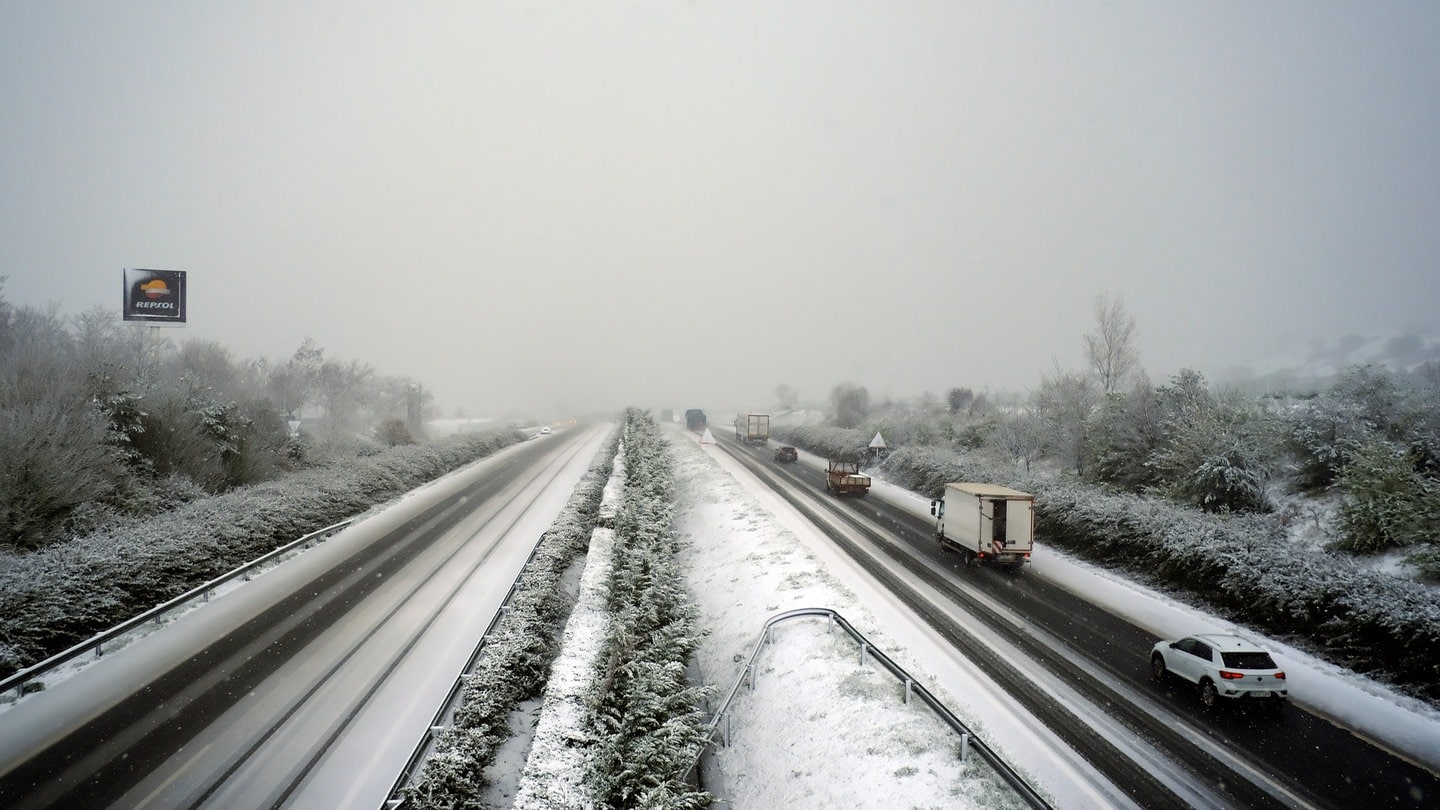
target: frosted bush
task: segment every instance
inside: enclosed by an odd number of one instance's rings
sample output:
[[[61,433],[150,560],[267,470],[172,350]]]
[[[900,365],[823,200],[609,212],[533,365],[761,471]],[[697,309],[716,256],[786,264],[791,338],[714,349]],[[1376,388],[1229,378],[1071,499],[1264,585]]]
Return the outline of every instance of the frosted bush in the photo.
[[[433,444],[402,447],[350,463],[309,470],[184,505],[148,521],[129,523],[30,553],[11,555],[0,573],[0,645],[8,645],[19,664],[0,663],[0,676],[8,675],[185,592],[305,534],[350,517],[522,438],[517,433],[501,431],[450,438]]]
[[[541,694],[558,648],[558,639],[572,604],[560,587],[565,570],[583,553],[597,521],[599,506],[616,450],[617,434],[600,450],[563,511],[550,526],[505,613],[485,641],[461,695],[452,726],[436,738],[435,751],[407,792],[414,808],[476,807],[488,785],[484,773],[509,735],[508,718],[522,701]]]
[[[1235,621],[1283,636],[1340,664],[1388,680],[1404,690],[1440,703],[1440,595],[1418,584],[1363,569],[1348,556],[1307,550],[1288,543],[1281,518],[1262,515],[1211,514],[1157,497],[1110,492],[1063,475],[1022,473],[976,456],[934,447],[904,447],[894,450],[882,464],[889,481],[929,497],[936,497],[950,481],[988,481],[1036,494],[1037,540],[1062,547],[1086,560],[1119,568],[1136,578],[1223,612]],[[799,446],[803,437],[827,435],[821,432],[796,435]]]

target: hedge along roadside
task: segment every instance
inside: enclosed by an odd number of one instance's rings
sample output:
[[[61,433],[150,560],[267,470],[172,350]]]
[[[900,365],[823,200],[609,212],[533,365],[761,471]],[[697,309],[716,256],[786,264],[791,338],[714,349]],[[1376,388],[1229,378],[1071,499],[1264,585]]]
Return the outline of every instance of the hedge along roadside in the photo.
[[[509,605],[484,645],[464,689],[451,726],[440,734],[418,778],[405,791],[407,808],[450,808],[479,806],[488,783],[483,771],[494,762],[499,747],[509,738],[509,717],[522,702],[542,694],[559,645],[557,641],[573,605],[561,586],[566,570],[581,557],[598,522],[600,504],[620,439],[617,430],[600,450],[561,514],[552,523]]]
[[[695,610],[679,583],[684,582],[675,562],[676,542],[672,534],[674,490],[667,449],[649,412],[629,409],[620,436],[621,497],[614,519],[611,569],[606,573],[605,638],[595,655],[597,662],[587,685],[580,686],[592,711],[563,732],[564,741],[589,768],[578,782],[567,772],[563,781],[546,782],[552,763],[527,763],[516,805],[534,806],[537,794],[546,797],[544,806],[704,808],[710,805],[711,795],[690,787],[682,778],[704,737],[704,718],[698,707],[705,689],[690,687],[685,679],[686,665],[698,645]],[[463,721],[458,713],[454,732],[443,734],[421,780],[408,792],[414,808],[478,807],[484,784],[483,770],[507,736],[509,710],[499,695],[514,690],[501,659],[483,673],[478,670],[472,679],[480,690],[493,677],[503,687],[476,693],[493,702]],[[549,646],[564,623],[557,618],[545,638]],[[537,728],[544,728],[552,710],[548,702]],[[515,647],[536,636],[537,629],[521,635]],[[594,498],[598,506],[604,478]],[[549,676],[550,663],[540,668]]]
[[[1440,597],[1415,583],[1363,569],[1345,556],[1295,549],[1272,519],[1255,515],[1216,515],[1141,496],[1112,493],[1063,479],[1006,473],[946,449],[907,447],[893,451],[882,466],[889,481],[924,495],[936,495],[947,481],[973,480],[990,481],[1036,493],[1037,530],[1044,540],[1092,562],[1114,566],[1144,581],[1155,582],[1217,610],[1237,622],[1293,641],[1341,665],[1389,682],[1411,694],[1440,706]]]
[[[8,556],[0,573],[0,677],[11,674],[266,553],[275,546],[385,502],[431,480],[524,439],[519,432],[504,430],[451,437],[431,444],[398,446],[371,457],[303,472],[192,503],[151,520],[76,539],[27,554]]]
[[[648,410],[628,409],[622,442],[626,475],[620,511],[617,518],[609,586],[609,631],[598,657],[589,786],[598,808],[659,807],[684,809],[709,807],[714,797],[684,782],[693,754],[706,740],[706,720],[699,706],[710,689],[688,685],[687,666],[699,646],[698,611],[684,589],[684,577],[675,558],[679,548],[673,532],[675,489],[668,447]]]

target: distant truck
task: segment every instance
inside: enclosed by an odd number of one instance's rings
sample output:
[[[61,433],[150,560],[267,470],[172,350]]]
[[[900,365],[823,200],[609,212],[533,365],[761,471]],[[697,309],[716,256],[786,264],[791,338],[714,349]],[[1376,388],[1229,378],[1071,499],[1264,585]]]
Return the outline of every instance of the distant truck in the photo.
[[[736,440],[748,444],[767,444],[769,436],[769,414],[750,413],[737,415],[735,422]]]
[[[936,518],[936,537],[942,549],[953,549],[962,555],[967,565],[977,561],[998,563],[1019,570],[1029,560],[1033,549],[1034,509],[1034,495],[994,484],[980,483],[947,483],[941,497],[931,502],[931,512]]]
[[[860,466],[859,461],[850,461],[830,459],[828,463],[826,483],[827,491],[839,495],[852,495],[863,496],[867,494],[871,485],[871,477],[858,471]]]
[[[702,409],[690,409],[686,411],[686,424],[688,430],[699,430],[704,429],[707,425],[707,418]]]

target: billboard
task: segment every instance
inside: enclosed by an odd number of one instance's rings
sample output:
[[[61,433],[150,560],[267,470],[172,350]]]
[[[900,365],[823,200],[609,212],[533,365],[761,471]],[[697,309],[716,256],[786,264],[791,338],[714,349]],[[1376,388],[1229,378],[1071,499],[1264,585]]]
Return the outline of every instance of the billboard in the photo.
[[[179,271],[126,268],[124,274],[123,320],[128,321],[148,322],[157,325],[184,325],[186,321],[186,271]]]

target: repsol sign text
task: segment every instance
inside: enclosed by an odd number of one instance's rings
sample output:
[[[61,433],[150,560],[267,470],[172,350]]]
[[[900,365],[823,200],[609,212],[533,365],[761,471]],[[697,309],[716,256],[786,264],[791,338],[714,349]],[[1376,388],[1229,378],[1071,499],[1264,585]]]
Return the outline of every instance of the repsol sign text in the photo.
[[[186,320],[186,271],[143,269],[124,269],[124,293],[123,318],[127,321],[139,321],[160,324],[184,324]]]

